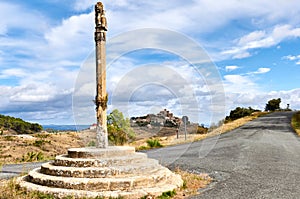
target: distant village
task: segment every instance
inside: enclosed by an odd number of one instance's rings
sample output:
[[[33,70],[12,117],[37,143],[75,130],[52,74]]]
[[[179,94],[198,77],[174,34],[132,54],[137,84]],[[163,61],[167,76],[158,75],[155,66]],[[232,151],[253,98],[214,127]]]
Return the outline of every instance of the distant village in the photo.
[[[166,109],[163,110],[156,114],[147,114],[146,116],[132,117],[130,119],[130,123],[132,127],[138,127],[145,126],[150,128],[153,127],[174,127],[179,128],[182,123],[183,122],[181,118],[174,116],[175,115]],[[187,117],[187,124],[189,124],[190,123]]]

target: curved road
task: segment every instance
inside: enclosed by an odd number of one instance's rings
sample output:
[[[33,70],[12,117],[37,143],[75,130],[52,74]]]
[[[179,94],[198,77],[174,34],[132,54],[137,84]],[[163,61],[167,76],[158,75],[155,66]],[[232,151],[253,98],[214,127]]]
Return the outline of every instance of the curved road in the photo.
[[[200,190],[201,194],[190,198],[195,199],[200,198],[211,199],[222,198],[226,199],[235,198],[287,198],[289,199],[300,198],[300,140],[291,128],[290,123],[293,112],[279,112],[264,116],[250,122],[243,126],[228,133],[213,137],[197,142],[147,151],[149,157],[158,159],[164,165],[172,169],[176,167],[196,173],[209,173],[215,180],[206,189]],[[10,165],[4,166],[0,174],[0,178],[14,176],[31,169],[35,167],[39,167],[40,163],[36,164],[16,165]]]
[[[184,170],[188,170],[196,173],[201,172],[209,173],[214,178],[214,182],[206,189],[200,190],[201,194],[190,198],[201,198],[210,199],[222,198],[226,199],[249,198],[287,198],[289,199],[300,198],[300,140],[290,126],[291,117],[294,112],[277,112],[256,119],[237,129],[225,134],[188,145],[182,145],[153,150],[147,152],[149,156],[160,160],[162,164],[172,168],[178,167]]]

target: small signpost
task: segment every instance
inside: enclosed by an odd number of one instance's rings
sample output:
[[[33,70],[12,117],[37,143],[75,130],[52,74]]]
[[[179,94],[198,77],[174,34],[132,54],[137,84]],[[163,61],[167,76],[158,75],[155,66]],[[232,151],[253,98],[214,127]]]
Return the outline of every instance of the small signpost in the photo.
[[[185,140],[187,140],[187,133],[186,126],[188,121],[188,117],[187,116],[183,116],[182,118],[183,124],[184,122],[185,136]]]

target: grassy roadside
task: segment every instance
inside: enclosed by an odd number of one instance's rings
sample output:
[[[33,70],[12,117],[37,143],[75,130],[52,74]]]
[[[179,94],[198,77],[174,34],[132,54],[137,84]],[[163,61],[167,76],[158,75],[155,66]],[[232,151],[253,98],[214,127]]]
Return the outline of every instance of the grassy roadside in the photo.
[[[300,136],[300,111],[296,113],[295,113],[292,118],[291,124],[296,133]]]

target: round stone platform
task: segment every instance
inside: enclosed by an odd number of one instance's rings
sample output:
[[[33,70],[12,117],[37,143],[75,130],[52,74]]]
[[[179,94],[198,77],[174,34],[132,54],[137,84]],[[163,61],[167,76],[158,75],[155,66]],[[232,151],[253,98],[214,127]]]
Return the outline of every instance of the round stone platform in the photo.
[[[160,165],[157,160],[147,158],[147,155],[142,153],[136,153],[134,147],[109,147],[105,149],[93,148],[77,148],[69,149],[67,155],[63,155],[57,156],[53,162],[45,163],[40,168],[30,171],[28,175],[18,178],[18,182],[20,186],[25,188],[30,191],[38,191],[52,194],[59,198],[62,198],[69,195],[76,198],[83,197],[95,197],[114,198],[121,197],[130,199],[139,198],[148,195],[158,196],[163,192],[169,191],[177,188],[181,186],[183,182],[180,176],[173,173],[168,169]]]

